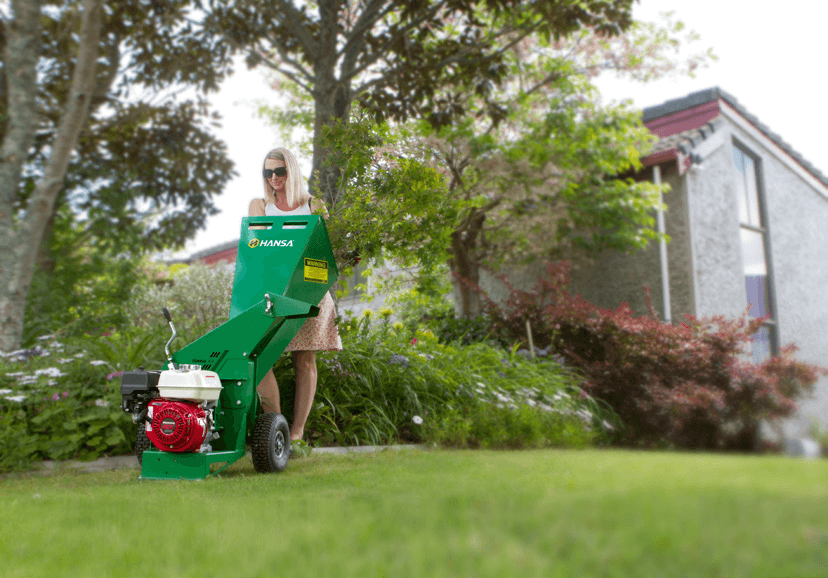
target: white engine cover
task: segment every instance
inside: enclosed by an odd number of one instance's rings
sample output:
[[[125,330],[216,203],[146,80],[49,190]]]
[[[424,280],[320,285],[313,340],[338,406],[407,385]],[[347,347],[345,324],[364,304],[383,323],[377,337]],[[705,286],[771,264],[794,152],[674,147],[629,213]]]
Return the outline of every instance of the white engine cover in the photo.
[[[201,370],[178,369],[161,371],[157,387],[161,396],[165,398],[185,400],[200,402],[205,401],[217,401],[223,388],[218,375],[214,372]]]

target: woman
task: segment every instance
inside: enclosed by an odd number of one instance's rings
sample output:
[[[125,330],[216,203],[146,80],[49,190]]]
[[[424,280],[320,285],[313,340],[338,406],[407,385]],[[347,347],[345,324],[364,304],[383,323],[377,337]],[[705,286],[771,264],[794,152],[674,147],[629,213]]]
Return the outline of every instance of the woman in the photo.
[[[302,455],[309,453],[308,445],[303,441],[304,429],[314,398],[317,382],[316,351],[341,350],[342,346],[335,323],[335,307],[331,294],[327,293],[319,305],[320,311],[317,317],[309,318],[285,350],[290,351],[296,374],[296,381],[293,422],[290,429],[292,452]],[[320,200],[314,199],[307,193],[297,161],[287,149],[279,148],[268,152],[263,164],[264,198],[252,200],[249,206],[249,216],[311,215],[311,202],[323,216],[327,216],[324,206]],[[271,368],[257,387],[264,411],[281,413],[278,384]]]

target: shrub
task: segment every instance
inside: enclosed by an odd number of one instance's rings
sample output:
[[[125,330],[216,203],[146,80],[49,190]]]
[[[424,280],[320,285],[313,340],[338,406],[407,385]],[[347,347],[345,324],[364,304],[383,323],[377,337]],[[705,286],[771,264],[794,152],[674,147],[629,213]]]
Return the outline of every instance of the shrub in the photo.
[[[407,333],[402,323],[391,324],[388,314],[372,324],[370,317],[343,319],[339,325],[344,347],[343,351],[322,353],[318,356],[319,378],[315,404],[306,426],[306,438],[318,445],[371,445],[398,442],[424,442],[459,447],[514,447],[579,446],[603,439],[616,418],[603,406],[586,395],[579,386],[579,378],[553,360],[528,360],[514,350],[507,351],[482,343],[467,346],[441,344],[430,330]],[[282,412],[292,420],[294,376],[291,362],[285,356],[274,368],[282,396]]]
[[[163,307],[168,307],[181,340],[186,343],[191,341],[228,320],[233,284],[233,272],[223,267],[195,263],[188,266],[178,266],[170,271],[157,268],[149,273],[147,281],[134,289],[127,311],[133,327],[153,330],[162,335],[169,335],[169,328],[161,312]]]
[[[59,332],[63,335],[79,336],[88,332],[95,333],[123,325],[128,319],[123,304],[128,303],[131,289],[140,282],[141,276],[137,258],[128,256],[111,256],[106,254],[105,250],[91,247],[69,248],[64,247],[59,258],[53,262],[53,267],[37,271],[33,278],[26,305],[23,345],[34,346],[38,336]]]
[[[128,416],[121,411],[118,376],[105,361],[95,359],[86,351],[70,342],[65,346],[52,338],[40,340],[35,348],[0,355],[0,473],[24,469],[37,459],[93,459],[103,455],[129,453],[134,437],[134,428]]]
[[[685,323],[674,325],[662,323],[651,310],[651,317],[636,317],[625,304],[612,311],[600,309],[565,290],[569,280],[568,264],[551,265],[532,291],[520,291],[511,286],[505,276],[500,278],[510,290],[509,299],[500,305],[484,297],[487,312],[497,334],[526,342],[525,319],[532,319],[533,338],[539,347],[550,347],[585,375],[584,389],[591,395],[607,403],[626,425],[617,440],[623,444],[713,449],[753,449],[760,421],[790,416],[796,409],[796,400],[809,392],[824,369],[799,362],[794,358],[795,346],[787,346],[779,354],[758,365],[744,361],[744,348],[761,323],[761,319],[748,320],[745,315],[735,321],[717,317],[702,320],[688,315]]]

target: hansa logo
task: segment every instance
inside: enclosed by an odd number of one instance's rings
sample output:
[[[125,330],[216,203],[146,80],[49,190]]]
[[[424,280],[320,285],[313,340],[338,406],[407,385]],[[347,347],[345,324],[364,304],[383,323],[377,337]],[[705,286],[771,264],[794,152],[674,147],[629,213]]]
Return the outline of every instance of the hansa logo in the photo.
[[[252,239],[248,244],[249,248],[264,247],[293,247],[293,240],[286,240],[282,239],[274,240],[266,240]]]

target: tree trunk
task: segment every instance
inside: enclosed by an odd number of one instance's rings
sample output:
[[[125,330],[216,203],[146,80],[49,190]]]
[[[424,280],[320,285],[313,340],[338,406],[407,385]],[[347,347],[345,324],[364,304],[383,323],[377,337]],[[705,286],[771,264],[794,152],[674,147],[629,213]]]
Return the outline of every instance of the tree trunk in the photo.
[[[34,69],[39,55],[37,23],[40,17],[40,1],[14,0],[13,7],[15,17],[10,32],[15,34],[15,40],[9,42],[6,59],[7,70],[19,70],[16,79],[9,78],[9,115],[16,121],[17,114],[31,115],[20,120],[22,126],[8,131],[3,144],[0,204],[0,263],[3,279],[0,289],[0,351],[19,347],[22,336],[24,310],[40,246],[79,135],[88,118],[90,105],[96,86],[96,73],[103,0],[85,0],[77,60],[67,103],[51,147],[52,153],[42,178],[37,184],[23,216],[18,221],[13,214],[13,193],[16,189],[27,151],[34,137],[34,106],[37,89]],[[20,55],[11,54],[17,50],[24,50]],[[16,85],[13,93],[11,84]]]
[[[19,347],[27,290],[19,284],[19,275],[15,274],[19,266],[24,247],[29,242],[15,226],[14,203],[27,153],[34,141],[36,125],[36,100],[33,95],[37,93],[36,67],[40,50],[40,0],[12,0],[13,17],[6,26],[5,32],[7,39],[4,60],[8,90],[7,104],[8,116],[6,131],[0,152],[0,278],[0,351],[7,351]]]
[[[324,129],[337,121],[345,123],[349,122],[350,108],[352,99],[349,85],[330,78],[316,84],[314,91],[315,109],[314,136],[314,147],[312,171],[310,186],[311,193],[316,196],[321,196],[329,207],[333,207],[338,200],[337,195],[338,184],[341,173],[339,167],[326,163],[330,150],[319,145]]]
[[[336,75],[338,56],[337,43],[339,31],[339,15],[341,0],[323,0],[319,2],[320,20],[320,37],[317,57],[314,63],[314,74],[315,80],[312,94],[315,105],[314,136],[314,148],[310,190],[315,196],[321,196],[329,207],[333,207],[337,200],[337,186],[341,172],[338,167],[326,165],[326,160],[330,151],[319,145],[324,129],[337,121],[348,122],[352,100],[352,95],[349,81],[340,81]]]
[[[482,305],[479,291],[480,267],[480,259],[478,243],[482,230],[485,214],[473,213],[468,220],[465,227],[452,233],[449,266],[452,275],[457,313],[464,319],[472,319],[482,313]]]

